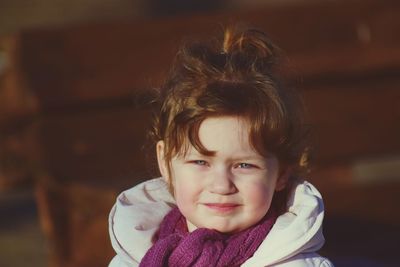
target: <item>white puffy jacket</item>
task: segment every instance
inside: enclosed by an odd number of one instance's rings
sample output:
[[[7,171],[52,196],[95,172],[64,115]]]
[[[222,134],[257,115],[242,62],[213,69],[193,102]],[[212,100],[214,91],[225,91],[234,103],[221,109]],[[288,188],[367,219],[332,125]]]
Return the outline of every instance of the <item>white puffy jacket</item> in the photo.
[[[321,196],[314,186],[307,182],[302,182],[295,187],[289,199],[288,211],[279,217],[271,230],[253,256],[241,266],[248,267],[278,266],[285,267],[303,267],[314,266],[329,267],[334,265],[328,260],[320,256],[316,253],[322,246],[324,242],[322,231],[322,223],[324,215],[324,209]],[[121,193],[110,213],[109,220],[109,229],[112,245],[117,254],[110,263],[108,267],[127,267],[137,266],[147,251],[152,245],[151,238],[158,228],[164,216],[168,213],[175,202],[168,190],[167,185],[162,178],[147,181]]]

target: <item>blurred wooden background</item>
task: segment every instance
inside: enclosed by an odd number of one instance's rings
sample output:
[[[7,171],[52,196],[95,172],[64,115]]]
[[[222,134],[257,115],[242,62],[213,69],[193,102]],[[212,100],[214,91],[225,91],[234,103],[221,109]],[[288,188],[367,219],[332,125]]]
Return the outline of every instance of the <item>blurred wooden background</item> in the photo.
[[[108,238],[107,215],[119,192],[141,181],[157,174],[151,160],[146,160],[145,133],[150,122],[149,89],[158,85],[169,66],[177,47],[184,37],[195,37],[211,35],[231,22],[242,21],[265,30],[286,53],[290,61],[289,77],[303,93],[309,115],[308,119],[315,131],[315,163],[309,178],[322,192],[327,207],[326,246],[321,253],[344,265],[352,260],[390,265],[397,262],[395,245],[399,237],[400,217],[397,212],[400,198],[400,107],[400,1],[319,1],[242,10],[211,12],[154,19],[142,18],[121,22],[82,23],[70,26],[24,30],[1,39],[2,53],[7,62],[0,81],[0,190],[5,191],[28,184],[35,190],[41,225],[49,245],[49,266],[105,266],[114,254]]]

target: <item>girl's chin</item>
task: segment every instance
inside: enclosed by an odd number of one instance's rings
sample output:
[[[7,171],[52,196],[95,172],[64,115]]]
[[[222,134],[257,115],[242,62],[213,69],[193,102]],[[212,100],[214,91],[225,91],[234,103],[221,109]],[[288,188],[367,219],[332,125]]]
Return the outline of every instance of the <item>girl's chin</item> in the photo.
[[[201,225],[198,227],[188,221],[187,224],[189,232],[192,232],[199,228],[204,228],[211,229],[223,234],[232,234],[237,233],[243,230],[242,228],[235,227],[237,228],[231,227],[221,227],[221,225],[220,224],[212,225],[214,224]]]

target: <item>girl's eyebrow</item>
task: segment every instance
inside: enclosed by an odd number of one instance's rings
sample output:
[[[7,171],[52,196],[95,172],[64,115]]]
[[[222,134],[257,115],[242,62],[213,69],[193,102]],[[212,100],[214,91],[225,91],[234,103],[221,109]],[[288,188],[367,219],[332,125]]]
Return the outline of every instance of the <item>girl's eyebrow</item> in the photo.
[[[247,156],[248,155],[244,156],[233,157],[234,160],[240,160],[244,161],[249,160],[264,160],[266,159],[262,156],[253,156],[251,155]]]
[[[238,154],[236,157],[235,155],[230,159],[235,160],[243,160],[241,161],[248,160],[260,160],[262,161],[271,156],[274,156],[271,154],[270,156],[269,154],[265,157],[256,153],[253,154],[247,153],[243,154]],[[201,153],[195,149],[192,149],[188,150],[185,156],[186,158],[189,157],[201,157],[214,158],[218,156],[218,152],[216,151],[209,151],[213,154],[209,155],[206,155]]]
[[[210,155],[206,155],[201,153],[196,150],[192,150],[194,151],[189,151],[186,153],[186,157],[192,156],[201,157],[207,157],[211,158],[216,156],[217,152],[215,151],[208,151],[212,154]]]
[[[217,152],[216,151],[212,151],[211,149],[210,154],[211,155],[206,155],[199,152],[200,151],[195,150],[194,154],[192,151],[192,153],[188,153],[188,156],[192,156],[201,157],[213,158],[217,156]]]

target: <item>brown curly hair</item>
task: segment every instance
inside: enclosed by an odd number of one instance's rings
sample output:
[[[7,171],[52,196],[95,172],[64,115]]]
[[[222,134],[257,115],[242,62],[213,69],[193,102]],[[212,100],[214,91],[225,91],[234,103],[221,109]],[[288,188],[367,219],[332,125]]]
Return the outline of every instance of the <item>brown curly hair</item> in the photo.
[[[206,118],[220,116],[237,116],[245,119],[250,125],[249,142],[259,154],[265,156],[270,153],[276,156],[279,162],[281,171],[290,167],[292,174],[287,189],[274,196],[276,205],[283,207],[286,203],[287,197],[291,184],[304,168],[304,154],[308,145],[304,126],[302,102],[297,92],[284,84],[281,78],[281,72],[279,62],[281,52],[262,31],[250,28],[228,27],[221,38],[216,38],[205,41],[187,43],[181,47],[176,56],[173,65],[164,85],[160,88],[157,101],[159,105],[155,117],[151,134],[155,142],[163,139],[166,162],[170,162],[172,158],[178,154],[186,152],[191,143],[199,152],[205,155],[210,155],[210,151],[205,148],[199,140],[198,131],[201,124]]]

